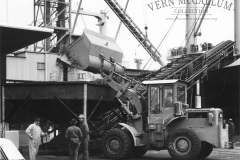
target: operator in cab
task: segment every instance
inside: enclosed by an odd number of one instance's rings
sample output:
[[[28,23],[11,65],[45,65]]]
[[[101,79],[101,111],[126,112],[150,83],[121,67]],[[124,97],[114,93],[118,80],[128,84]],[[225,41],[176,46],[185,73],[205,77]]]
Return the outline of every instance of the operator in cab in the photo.
[[[163,102],[164,106],[165,107],[171,107],[173,104],[173,97],[171,96],[173,96],[172,92],[168,92],[165,99],[164,100],[164,104]]]

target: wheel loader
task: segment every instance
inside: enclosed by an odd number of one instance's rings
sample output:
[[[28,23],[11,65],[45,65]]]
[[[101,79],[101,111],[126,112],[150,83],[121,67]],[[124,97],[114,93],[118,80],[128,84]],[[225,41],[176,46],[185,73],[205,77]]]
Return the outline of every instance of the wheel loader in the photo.
[[[142,84],[146,86],[146,92],[144,97],[132,88],[124,92],[134,92],[141,102],[136,102],[134,98],[127,93],[125,95],[132,106],[128,108],[127,103],[122,105],[129,117],[125,123],[119,123],[119,127],[106,131],[101,141],[103,154],[108,158],[113,159],[121,159],[130,156],[138,157],[144,155],[149,150],[154,150],[158,151],[167,149],[172,158],[177,159],[204,159],[210,155],[214,147],[223,149],[228,141],[228,127],[223,128],[223,113],[221,109],[212,108],[196,109],[190,109],[186,103],[187,101],[187,84],[180,80],[152,80],[150,81],[143,81]],[[139,104],[138,106],[133,104]]]
[[[100,73],[104,80],[112,89],[116,91],[116,99],[119,103],[120,114],[113,112],[123,121],[110,130],[105,130],[101,140],[101,146],[103,154],[108,158],[113,159],[122,159],[130,156],[139,157],[143,155],[149,150],[167,150],[173,159],[186,159],[190,160],[198,158],[204,159],[209,156],[214,148],[224,148],[228,141],[228,125],[223,123],[223,113],[221,109],[215,108],[189,108],[187,101],[187,91],[188,83],[178,79],[162,80],[155,80],[145,77],[144,81],[137,80],[124,74],[125,68],[120,65],[122,56],[121,49],[118,47],[113,39],[85,29],[83,35],[68,47],[66,53],[67,57],[71,59],[78,68],[93,72],[94,71]]]

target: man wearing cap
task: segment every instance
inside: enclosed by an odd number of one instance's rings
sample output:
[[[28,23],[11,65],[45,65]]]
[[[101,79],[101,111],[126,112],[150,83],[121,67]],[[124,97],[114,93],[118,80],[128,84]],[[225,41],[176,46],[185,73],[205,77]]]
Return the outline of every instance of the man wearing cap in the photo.
[[[233,122],[231,118],[228,120],[229,130],[228,128],[229,136],[229,142],[231,142],[231,144],[230,149],[234,149],[233,139],[235,127]]]
[[[89,136],[89,129],[88,125],[85,121],[85,116],[82,114],[80,114],[79,117],[80,124],[79,126],[83,134],[82,145],[83,156],[83,160],[88,160],[89,158],[88,146]]]
[[[79,127],[76,126],[77,122],[74,118],[70,121],[71,126],[67,128],[65,135],[65,138],[68,140],[69,154],[71,160],[77,160],[78,158],[78,151],[82,137],[82,133]]]
[[[26,130],[26,134],[28,135],[28,139],[29,153],[30,160],[36,160],[36,156],[38,152],[39,147],[41,140],[41,136],[45,136],[48,134],[46,133],[45,133],[41,130],[40,125],[40,118],[35,118],[35,120],[33,124],[29,125],[29,126]]]

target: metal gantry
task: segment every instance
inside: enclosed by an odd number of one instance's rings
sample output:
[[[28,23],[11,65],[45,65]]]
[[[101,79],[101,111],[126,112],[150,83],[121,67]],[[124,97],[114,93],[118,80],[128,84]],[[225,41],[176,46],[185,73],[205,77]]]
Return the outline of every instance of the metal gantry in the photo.
[[[34,18],[33,25],[38,27],[42,27],[54,29],[54,33],[52,37],[46,39],[42,42],[34,45],[34,51],[49,53],[50,52],[56,53],[60,53],[62,49],[66,47],[70,42],[71,38],[70,39],[71,33],[71,0],[34,0]]]

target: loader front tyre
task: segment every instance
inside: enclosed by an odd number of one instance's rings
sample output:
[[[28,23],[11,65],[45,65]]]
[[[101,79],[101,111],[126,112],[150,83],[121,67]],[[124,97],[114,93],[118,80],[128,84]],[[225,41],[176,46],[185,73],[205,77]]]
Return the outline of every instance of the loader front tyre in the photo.
[[[197,158],[198,154],[199,155],[201,148],[201,142],[199,138],[195,132],[189,129],[185,128],[181,128],[174,131],[169,135],[167,145],[168,143],[168,151],[171,156],[173,159],[184,160],[191,160]]]
[[[105,157],[106,157],[110,159],[121,159],[125,157],[130,154],[132,146],[132,141],[130,137],[127,133],[120,129],[114,128],[116,129],[112,129],[105,133],[102,139],[102,151]]]
[[[205,159],[206,158],[212,153],[213,149],[213,145],[207,142],[203,141],[201,143],[201,149],[199,154],[197,158],[200,159]]]

